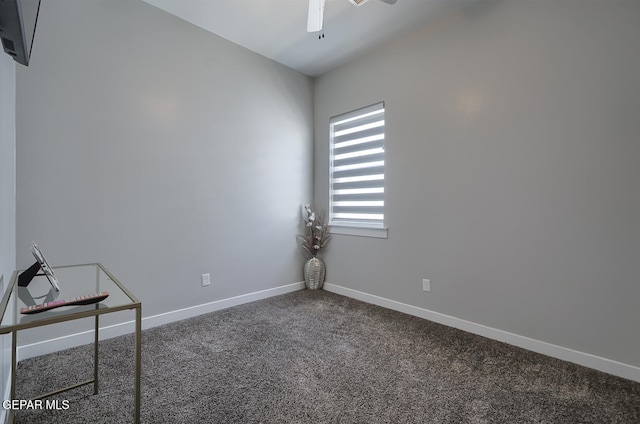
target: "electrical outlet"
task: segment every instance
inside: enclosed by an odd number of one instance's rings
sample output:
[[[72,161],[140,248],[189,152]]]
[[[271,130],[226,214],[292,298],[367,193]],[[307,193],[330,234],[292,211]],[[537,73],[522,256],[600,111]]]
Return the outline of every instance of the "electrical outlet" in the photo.
[[[209,286],[210,284],[210,274],[208,273],[201,275],[201,283],[202,287]]]
[[[431,288],[430,280],[428,279],[423,279],[422,282],[423,291],[430,292]]]

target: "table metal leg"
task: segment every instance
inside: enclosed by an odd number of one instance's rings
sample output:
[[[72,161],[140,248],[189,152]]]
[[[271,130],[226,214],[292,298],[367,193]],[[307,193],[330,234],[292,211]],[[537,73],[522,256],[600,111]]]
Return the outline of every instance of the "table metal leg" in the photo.
[[[136,310],[136,318],[135,341],[135,361],[134,404],[134,420],[135,424],[140,424],[140,390],[141,368],[142,327],[141,323],[142,315],[142,309],[140,305]]]
[[[17,369],[17,331],[12,331],[12,352],[11,375],[10,400],[14,400],[15,398],[16,387]],[[13,407],[9,412],[9,423],[14,423],[14,412]]]
[[[98,370],[99,362],[98,355],[99,349],[98,345],[99,339],[99,315],[96,315],[95,318],[94,342],[94,395],[98,394]]]

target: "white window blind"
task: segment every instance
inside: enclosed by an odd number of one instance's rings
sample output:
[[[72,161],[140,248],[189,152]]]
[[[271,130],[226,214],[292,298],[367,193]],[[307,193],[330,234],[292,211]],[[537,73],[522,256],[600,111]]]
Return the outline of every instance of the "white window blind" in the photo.
[[[330,119],[330,205],[329,224],[337,226],[384,228],[384,155],[385,127],[384,104],[383,102],[334,117]]]

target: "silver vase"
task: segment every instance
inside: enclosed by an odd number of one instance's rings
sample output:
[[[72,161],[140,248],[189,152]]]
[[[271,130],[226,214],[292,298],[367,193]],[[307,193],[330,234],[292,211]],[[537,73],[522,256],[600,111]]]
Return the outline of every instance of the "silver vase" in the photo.
[[[313,290],[321,289],[324,282],[325,274],[325,265],[323,261],[319,259],[314,256],[305,263],[304,268],[304,274],[305,284],[308,289]]]

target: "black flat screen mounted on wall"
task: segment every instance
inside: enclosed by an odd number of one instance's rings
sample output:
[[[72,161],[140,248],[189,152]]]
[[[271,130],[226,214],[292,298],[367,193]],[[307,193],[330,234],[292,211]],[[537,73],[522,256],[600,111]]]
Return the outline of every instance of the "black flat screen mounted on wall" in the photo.
[[[33,43],[39,10],[41,0],[0,0],[0,36],[3,48],[5,52],[13,57],[15,61],[24,65],[28,66],[30,60]]]

